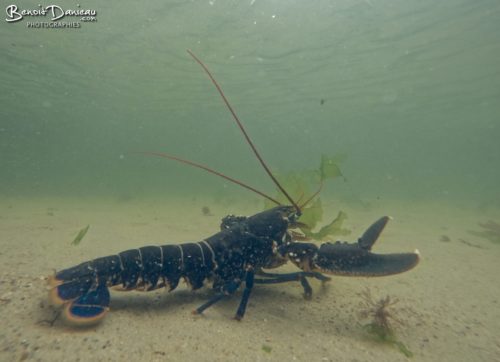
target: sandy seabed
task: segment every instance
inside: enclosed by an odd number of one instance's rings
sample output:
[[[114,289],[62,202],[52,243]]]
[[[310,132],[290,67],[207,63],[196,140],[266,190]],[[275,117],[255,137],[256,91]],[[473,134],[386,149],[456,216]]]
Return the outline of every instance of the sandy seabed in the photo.
[[[299,282],[255,287],[244,320],[239,322],[232,319],[241,293],[208,309],[202,317],[190,313],[213,293],[208,287],[193,293],[183,284],[170,294],[163,289],[147,293],[133,292],[124,293],[112,292],[111,311],[101,324],[85,329],[72,327],[60,319],[50,324],[57,312],[48,302],[46,277],[55,271],[94,258],[141,246],[168,244],[199,240],[217,232],[220,218],[231,212],[249,215],[260,211],[259,204],[234,205],[215,205],[209,201],[159,201],[55,199],[4,199],[0,207],[0,360],[79,361],[133,360],[150,361],[291,361],[402,361],[410,360],[395,347],[372,342],[363,326],[370,321],[360,315],[364,308],[362,294],[367,288],[376,299],[389,295],[400,300],[394,307],[401,324],[395,325],[397,336],[413,354],[412,361],[500,361],[500,246],[472,235],[467,230],[479,230],[478,222],[500,219],[500,211],[494,209],[479,214],[476,210],[429,203],[409,204],[390,202],[370,207],[342,207],[350,215],[346,226],[354,232],[347,240],[355,240],[372,221],[385,214],[394,216],[373,250],[379,253],[420,251],[422,259],[416,269],[400,275],[378,278],[333,277],[332,281],[323,286],[318,281],[311,281],[314,291],[312,300],[304,300]],[[89,232],[78,246],[70,245],[78,231],[90,223]],[[205,205],[210,205],[212,215],[206,216],[200,210]],[[293,265],[279,269],[284,272],[294,270]]]

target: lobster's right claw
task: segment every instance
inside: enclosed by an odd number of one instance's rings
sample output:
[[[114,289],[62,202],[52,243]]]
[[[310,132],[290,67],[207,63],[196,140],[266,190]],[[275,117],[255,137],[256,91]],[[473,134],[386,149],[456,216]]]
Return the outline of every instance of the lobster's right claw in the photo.
[[[302,256],[301,260],[291,258],[291,260],[304,270],[329,274],[349,276],[383,276],[401,273],[411,269],[417,265],[419,261],[419,253],[417,249],[414,253],[376,254],[371,252],[371,248],[378,238],[390,218],[386,216],[381,218],[369,227],[356,243],[337,242],[333,243],[329,242],[322,244],[319,249],[314,248],[312,244],[303,244],[308,250],[301,253],[294,253]]]

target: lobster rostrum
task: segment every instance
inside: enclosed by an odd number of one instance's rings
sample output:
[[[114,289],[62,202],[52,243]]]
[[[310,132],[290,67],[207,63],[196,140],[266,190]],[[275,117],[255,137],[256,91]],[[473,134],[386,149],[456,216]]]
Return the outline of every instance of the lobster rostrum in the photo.
[[[230,215],[222,219],[220,231],[202,241],[175,245],[147,246],[121,252],[115,255],[98,258],[54,273],[49,279],[51,302],[63,306],[64,319],[79,325],[93,324],[103,319],[109,310],[110,298],[109,288],[148,291],[166,287],[171,291],[176,288],[182,278],[194,290],[202,287],[206,281],[210,282],[216,293],[205,303],[192,312],[198,314],[224,298],[233,294],[244,284],[244,288],[235,318],[239,320],[243,317],[254,284],[272,284],[296,281],[301,283],[306,298],[311,296],[312,290],[307,278],[314,278],[324,282],[331,279],[324,274],[351,276],[380,276],[396,274],[412,269],[419,262],[419,253],[377,254],[371,252],[372,247],[388,222],[389,217],[383,217],[371,225],[355,243],[339,242],[328,242],[318,246],[312,243],[297,241],[301,210],[317,193],[300,206],[292,199],[275,178],[260,155],[224,94],[221,88],[208,69],[189,49],[189,54],[199,63],[213,83],[263,168],[292,205],[282,205],[271,197],[240,181],[220,173],[204,165],[164,153],[150,152],[144,153],[173,160],[203,169],[253,191],[279,205],[249,217]],[[286,274],[270,273],[265,270],[277,268],[289,261],[296,265],[301,271]]]

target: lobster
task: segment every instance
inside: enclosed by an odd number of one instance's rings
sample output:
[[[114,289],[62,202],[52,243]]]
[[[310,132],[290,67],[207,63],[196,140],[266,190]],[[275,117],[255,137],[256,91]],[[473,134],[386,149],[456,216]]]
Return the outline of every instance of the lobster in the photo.
[[[260,155],[219,85],[205,64],[188,50],[193,59],[200,65],[213,83],[263,168],[291,205],[281,205],[277,200],[238,180],[230,177],[201,164],[164,153],[148,152],[144,153],[169,159],[193,166],[219,176],[259,194],[279,205],[248,217],[229,215],[222,219],[219,232],[201,241],[174,245],[148,246],[124,251],[114,255],[102,257],[56,272],[48,278],[50,287],[49,296],[53,304],[63,307],[62,313],[66,320],[77,325],[93,324],[102,320],[109,311],[110,297],[109,287],[119,288],[126,291],[133,290],[149,291],[164,287],[174,291],[182,278],[194,290],[201,288],[208,280],[216,294],[192,312],[199,315],[209,307],[228,296],[232,295],[244,285],[235,319],[242,320],[254,284],[273,284],[297,281],[301,283],[306,298],[310,298],[313,291],[307,278],[314,278],[324,282],[331,279],[323,274],[351,276],[381,276],[402,273],[415,267],[419,261],[418,249],[414,253],[372,254],[371,249],[388,222],[389,217],[383,217],[371,225],[355,243],[341,242],[326,242],[319,246],[301,241],[305,239],[296,230],[301,224],[299,219],[306,204],[317,195],[318,191],[300,206],[290,196],[274,176]],[[290,261],[299,268],[298,272],[279,274],[266,271],[281,266]]]

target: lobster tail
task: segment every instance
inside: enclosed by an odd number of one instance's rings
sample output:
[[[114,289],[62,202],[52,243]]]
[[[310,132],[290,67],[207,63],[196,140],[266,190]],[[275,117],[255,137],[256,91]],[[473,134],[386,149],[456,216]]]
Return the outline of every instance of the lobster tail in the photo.
[[[106,315],[109,310],[110,294],[105,282],[96,283],[96,279],[86,275],[78,277],[74,276],[74,279],[66,280],[61,279],[62,275],[68,277],[67,273],[75,273],[75,270],[82,270],[85,265],[91,262],[87,262],[72,268],[64,270],[49,278],[49,283],[52,287],[49,293],[50,299],[54,305],[64,305],[63,311],[63,315],[67,321],[80,325],[87,325],[97,323]]]
[[[99,286],[94,290],[83,295],[66,305],[63,312],[66,319],[71,322],[81,325],[92,324],[100,321],[106,315],[109,310],[110,295],[109,290],[106,286]]]
[[[171,290],[175,289],[182,277],[194,289],[200,288],[215,266],[213,251],[207,242],[200,242],[177,245],[149,246],[128,250],[115,255],[98,258],[58,272],[49,278],[49,284],[51,288],[49,295],[53,305],[64,306],[63,314],[68,321],[81,325],[92,324],[100,320],[105,316],[109,309],[110,296],[108,288],[115,287],[125,290],[133,290],[148,291],[166,286]]]
[[[110,295],[108,288],[105,284],[99,285],[97,287],[93,286],[93,281],[89,278],[85,278],[73,280],[65,282],[56,279],[57,274],[49,279],[49,283],[54,287],[50,291],[49,296],[53,304],[58,305],[64,305],[63,314],[66,320],[81,325],[86,325],[95,323],[101,320],[109,310]]]

